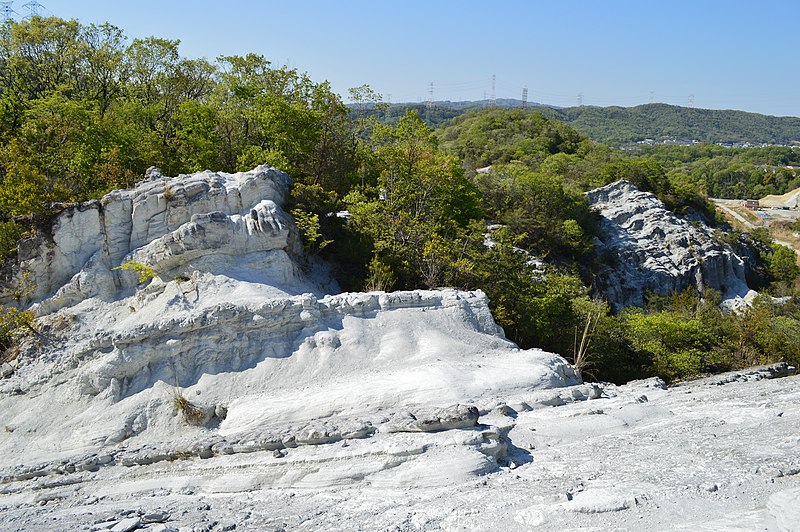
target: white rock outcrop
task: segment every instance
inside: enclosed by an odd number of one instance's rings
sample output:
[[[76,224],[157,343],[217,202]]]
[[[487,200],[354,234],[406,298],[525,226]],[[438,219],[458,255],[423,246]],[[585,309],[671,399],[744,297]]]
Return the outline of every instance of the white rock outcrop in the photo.
[[[620,387],[580,382],[562,357],[537,350],[521,350],[506,340],[492,318],[484,293],[449,290],[326,295],[293,261],[296,231],[281,207],[289,178],[264,166],[252,172],[163,178],[155,172],[135,190],[112,193],[101,201],[67,209],[55,223],[52,240],[29,241],[22,262],[36,283],[37,334],[27,340],[0,380],[0,527],[4,530],[408,530],[510,530],[623,529],[660,530],[673,526],[690,530],[795,530],[800,484],[797,431],[800,421],[800,380],[767,378],[786,374],[788,368],[763,368],[669,389],[657,378]],[[130,258],[152,267],[158,276],[141,284],[136,273],[114,269]]]
[[[662,202],[653,194],[641,191],[628,181],[622,180],[588,192],[589,204],[600,213],[600,235],[596,242],[597,251],[606,265],[597,278],[600,289],[614,308],[619,309],[629,306],[643,306],[645,294],[649,292],[661,295],[668,295],[694,285],[701,294],[706,287],[718,290],[731,307],[756,295],[746,285],[744,264],[730,246],[714,238],[711,230],[702,223],[686,221],[667,210]]]
[[[152,167],[145,178],[134,189],[113,191],[100,200],[69,207],[56,218],[48,238],[41,237],[21,242],[19,250],[19,267],[12,283],[19,283],[24,272],[34,281],[32,299],[44,305],[38,313],[45,314],[89,298],[114,299],[122,289],[133,289],[135,277],[115,270],[123,262],[134,260],[150,266],[164,279],[196,272],[258,273],[262,279],[278,286],[303,285],[303,281],[289,255],[299,249],[290,217],[277,206],[283,204],[290,181],[287,175],[272,168],[260,167],[252,171],[233,174],[205,172],[168,178]]]
[[[371,438],[409,460],[429,448],[417,439],[409,444],[401,434],[467,430],[451,471],[458,478],[492,471],[505,458],[502,433],[478,424],[478,417],[503,402],[538,404],[535,393],[581,383],[563,358],[537,350],[522,351],[506,339],[491,315],[485,293],[451,290],[323,295],[326,290],[296,259],[300,256],[296,226],[282,208],[290,180],[274,168],[261,167],[237,174],[207,172],[168,178],[153,168],[135,189],[110,193],[99,201],[67,208],[55,221],[50,238],[25,242],[20,254],[16,280],[34,280],[31,307],[37,315],[38,335],[27,339],[0,386],[0,411],[8,436],[0,440],[0,476],[21,481],[55,472],[66,474],[117,465],[153,464],[168,460],[259,452],[281,453],[290,448]],[[152,269],[156,277],[141,281],[138,273],[118,268],[129,260]],[[336,484],[339,474],[314,480],[318,485]],[[378,459],[373,468],[376,473],[389,467]],[[577,394],[584,399],[597,394],[592,388]],[[299,483],[309,470],[283,483]]]

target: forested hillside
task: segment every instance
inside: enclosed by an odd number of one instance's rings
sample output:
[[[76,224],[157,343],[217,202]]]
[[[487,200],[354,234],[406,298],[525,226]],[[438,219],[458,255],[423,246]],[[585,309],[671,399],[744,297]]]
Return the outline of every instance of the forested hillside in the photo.
[[[776,117],[734,110],[715,110],[684,107],[657,103],[633,107],[608,107],[586,106],[559,108],[543,105],[530,105],[545,116],[567,123],[581,133],[599,142],[617,145],[650,139],[657,142],[667,140],[695,141],[712,143],[760,145],[764,144],[787,145],[800,143],[800,117]],[[430,109],[424,104],[395,104],[380,112],[373,111],[378,118],[391,120],[401,115],[408,109],[417,109],[430,125],[438,126],[447,120],[460,114],[488,107],[487,102],[460,102],[456,105],[446,102],[435,102]],[[500,108],[521,107],[521,102],[512,100],[497,104]]]
[[[800,362],[800,306],[795,301],[776,308],[766,300],[742,315],[724,314],[712,299],[689,293],[653,299],[647,309],[630,309],[614,316],[592,286],[603,258],[594,253],[597,219],[583,192],[624,178],[661,198],[670,209],[714,223],[715,215],[706,195],[751,194],[759,190],[779,193],[796,182],[797,175],[776,167],[796,162],[793,150],[725,151],[721,147],[667,148],[630,153],[601,144],[571,126],[532,109],[486,109],[460,114],[435,131],[425,123],[422,110],[393,117],[366,86],[352,92],[361,103],[349,109],[325,82],[314,81],[298,70],[275,66],[261,55],[225,56],[214,61],[181,57],[178,42],[153,37],[131,40],[111,24],[87,26],[63,19],[34,17],[21,23],[5,22],[0,39],[0,242],[4,259],[14,256],[18,237],[47,231],[50,218],[67,203],[96,199],[112,189],[131,186],[152,164],[168,175],[199,170],[236,171],[267,163],[288,172],[294,180],[291,205],[309,255],[329,259],[344,290],[388,290],[453,286],[486,291],[495,317],[510,338],[524,346],[538,346],[577,359],[580,330],[594,338],[587,348],[588,367],[596,377],[619,380],[655,374],[673,378],[784,358]],[[798,294],[797,265],[764,242],[762,246],[762,288],[781,296]],[[4,309],[0,343],[11,349],[15,335],[35,326],[15,309]],[[7,287],[13,293],[24,293],[23,287]],[[736,242],[746,237],[719,235]],[[350,216],[330,216],[346,209]]]
[[[668,137],[714,143],[750,143],[787,144],[800,141],[800,117],[776,117],[733,110],[716,110],[692,108],[655,103],[628,108],[583,106],[544,111],[548,116],[565,121],[583,133],[598,141],[610,143],[621,143],[640,140],[647,138],[656,139]]]

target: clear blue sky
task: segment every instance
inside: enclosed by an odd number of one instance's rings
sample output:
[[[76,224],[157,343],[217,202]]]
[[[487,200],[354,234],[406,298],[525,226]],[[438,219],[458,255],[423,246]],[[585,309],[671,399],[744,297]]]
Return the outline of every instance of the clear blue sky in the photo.
[[[468,0],[338,1],[286,0],[282,1],[206,0],[42,0],[46,13],[83,22],[111,22],[131,37],[155,36],[181,40],[183,56],[204,57],[258,52],[277,64],[286,64],[309,73],[315,81],[330,80],[335,91],[346,96],[347,88],[367,83],[391,101],[425,101],[432,81],[435,100],[478,100],[491,93],[492,74],[496,76],[496,97],[521,98],[523,87],[528,86],[528,100],[563,106],[576,105],[579,92],[585,105],[636,105],[653,101],[686,106],[692,94],[695,107],[743,110],[775,115],[800,116],[800,43],[796,26],[800,20],[800,1],[639,0],[477,1]],[[17,0],[12,7],[21,12],[25,0]]]

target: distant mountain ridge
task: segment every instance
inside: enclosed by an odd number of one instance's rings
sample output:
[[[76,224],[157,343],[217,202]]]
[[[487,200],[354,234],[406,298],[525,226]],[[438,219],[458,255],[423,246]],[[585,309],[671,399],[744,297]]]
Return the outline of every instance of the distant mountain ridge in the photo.
[[[610,143],[622,143],[646,139],[671,138],[696,140],[715,143],[730,143],[785,144],[800,143],[800,117],[778,117],[734,110],[717,110],[690,108],[656,103],[626,108],[622,107],[600,107],[586,106],[557,109],[550,108],[542,111],[549,117],[564,121],[583,133],[598,141]]]
[[[779,117],[735,110],[715,110],[684,107],[659,103],[646,104],[633,107],[606,107],[584,106],[560,108],[527,101],[527,106],[543,113],[546,117],[563,121],[596,141],[613,144],[621,144],[649,139],[677,139],[726,144],[755,144],[800,145],[800,117]],[[399,119],[407,109],[415,109],[434,127],[460,114],[489,106],[489,100],[474,101],[435,101],[429,110],[426,103],[404,103],[390,104],[386,112],[380,114],[380,118],[392,121]],[[522,101],[517,99],[497,99],[494,104],[498,107],[522,107]],[[370,105],[361,109],[368,113],[375,113],[374,107]]]

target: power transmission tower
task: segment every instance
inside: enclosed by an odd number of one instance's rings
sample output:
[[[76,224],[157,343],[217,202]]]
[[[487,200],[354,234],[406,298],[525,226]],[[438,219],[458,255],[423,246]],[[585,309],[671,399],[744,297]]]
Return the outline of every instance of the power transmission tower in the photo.
[[[493,74],[492,79],[491,96],[489,104],[489,107],[494,108],[496,105],[496,75]]]
[[[694,94],[690,94],[688,98],[688,106],[689,108],[693,108],[695,103],[695,96]]]
[[[430,126],[430,117],[431,111],[433,107],[433,82],[430,82],[429,85],[428,98],[426,104],[426,121]]]
[[[13,19],[13,15],[19,15],[11,6],[13,3],[13,1],[2,1],[0,4],[0,16],[2,16],[3,23]]]
[[[528,89],[527,87],[524,87],[522,93],[522,107],[525,108],[527,107]]]
[[[579,107],[583,106],[583,95],[582,93],[578,93],[577,98],[577,106]]]
[[[434,86],[433,82],[430,82],[429,85],[427,105],[427,108],[430,110],[433,106],[433,96]]]
[[[28,18],[36,16],[40,16],[40,12],[46,7],[40,3],[36,0],[31,0],[21,7],[28,9],[29,15],[25,18]]]
[[[655,100],[654,95],[654,91],[651,91],[650,94],[650,101],[649,103],[653,104]]]

